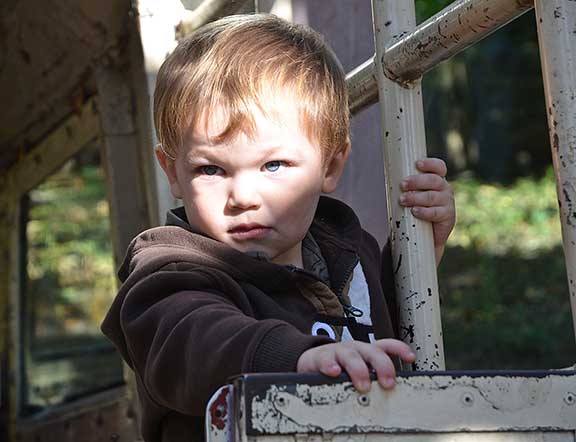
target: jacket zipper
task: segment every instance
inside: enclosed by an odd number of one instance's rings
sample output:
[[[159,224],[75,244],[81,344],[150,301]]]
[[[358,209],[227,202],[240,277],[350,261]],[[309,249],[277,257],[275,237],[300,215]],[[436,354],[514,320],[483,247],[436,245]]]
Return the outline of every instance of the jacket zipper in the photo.
[[[348,268],[344,274],[343,283],[339,286],[335,292],[334,292],[343,308],[346,317],[353,317],[358,318],[363,316],[364,312],[360,309],[353,306],[345,302],[342,295],[342,292],[345,286],[359,261],[357,254],[354,260]],[[325,284],[326,286],[326,282],[313,273],[306,271],[294,266],[288,266],[289,270],[294,273],[299,273],[307,277],[312,278]]]

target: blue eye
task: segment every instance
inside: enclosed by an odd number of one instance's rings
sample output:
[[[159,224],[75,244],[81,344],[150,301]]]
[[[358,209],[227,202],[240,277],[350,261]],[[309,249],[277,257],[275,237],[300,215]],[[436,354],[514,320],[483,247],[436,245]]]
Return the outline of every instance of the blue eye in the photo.
[[[210,176],[216,175],[219,171],[221,169],[217,166],[213,165],[209,165],[205,166],[201,166],[200,169],[203,174]]]
[[[275,172],[279,170],[282,165],[284,165],[285,164],[281,161],[270,161],[265,164],[265,169],[270,172]]]

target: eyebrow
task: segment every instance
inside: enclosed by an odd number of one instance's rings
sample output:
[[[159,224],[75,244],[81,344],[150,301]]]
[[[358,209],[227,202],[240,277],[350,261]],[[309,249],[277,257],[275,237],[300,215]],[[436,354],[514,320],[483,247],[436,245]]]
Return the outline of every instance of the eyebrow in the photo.
[[[210,160],[216,158],[215,149],[219,149],[212,146],[198,146],[191,149],[189,153],[185,156],[184,160],[186,164],[193,164],[196,157],[197,158],[204,158]],[[273,145],[272,146],[264,147],[260,150],[261,153],[258,159],[262,160],[273,155],[277,152],[281,150],[285,150],[285,154],[289,153],[294,156],[294,151],[288,148],[284,149],[281,145]]]

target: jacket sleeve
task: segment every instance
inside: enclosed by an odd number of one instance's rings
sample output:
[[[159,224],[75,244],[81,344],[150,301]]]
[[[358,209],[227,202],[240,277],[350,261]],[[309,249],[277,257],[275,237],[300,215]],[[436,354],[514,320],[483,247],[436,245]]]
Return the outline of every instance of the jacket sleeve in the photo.
[[[295,371],[298,358],[306,349],[329,342],[328,338],[306,335],[289,323],[273,319],[258,320],[251,316],[251,308],[242,291],[229,282],[230,287],[192,291],[184,289],[191,286],[187,280],[191,275],[184,272],[156,272],[134,285],[121,299],[121,305],[116,308],[119,313],[119,324],[115,327],[109,313],[101,329],[115,342],[120,341],[119,349],[125,348],[125,357],[133,368],[148,396],[159,405],[185,414],[202,416],[210,396],[232,376],[249,372],[278,372]]]

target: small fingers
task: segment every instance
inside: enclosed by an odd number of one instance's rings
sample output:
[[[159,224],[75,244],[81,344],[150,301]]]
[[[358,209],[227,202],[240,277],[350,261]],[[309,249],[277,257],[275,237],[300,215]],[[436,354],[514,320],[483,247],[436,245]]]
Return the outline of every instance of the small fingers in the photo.
[[[342,347],[337,351],[336,356],[338,362],[342,366],[349,376],[355,388],[361,392],[369,392],[371,384],[369,370],[364,357],[358,349],[358,344],[353,347]]]
[[[422,191],[431,190],[442,191],[448,189],[449,185],[442,175],[430,173],[422,173],[424,174],[412,175],[403,179],[400,185],[401,190],[405,192],[408,191]]]
[[[417,161],[416,166],[419,171],[424,172],[436,174],[442,176],[440,177],[445,177],[447,173],[447,168],[446,164],[443,160],[436,158],[425,158]]]
[[[448,207],[444,206],[438,206],[428,207],[420,206],[416,206],[411,208],[411,212],[415,217],[425,221],[436,223],[443,222],[452,218],[452,211]]]
[[[336,353],[332,351],[327,351],[320,354],[317,360],[316,365],[317,370],[326,376],[335,377],[341,374],[342,369],[338,362],[336,358]]]
[[[377,345],[381,349],[388,355],[394,355],[400,357],[403,361],[408,362],[413,362],[415,359],[415,355],[411,348],[405,343],[396,339],[382,339],[375,341],[373,345]]]
[[[407,207],[418,206],[430,207],[435,206],[449,206],[451,201],[450,194],[446,192],[432,191],[410,191],[402,194],[399,200],[400,204]]]
[[[393,363],[389,356],[384,351],[375,351],[373,350],[366,356],[366,360],[370,363],[371,367],[375,370],[380,385],[385,389],[393,388],[395,384],[395,368]]]

